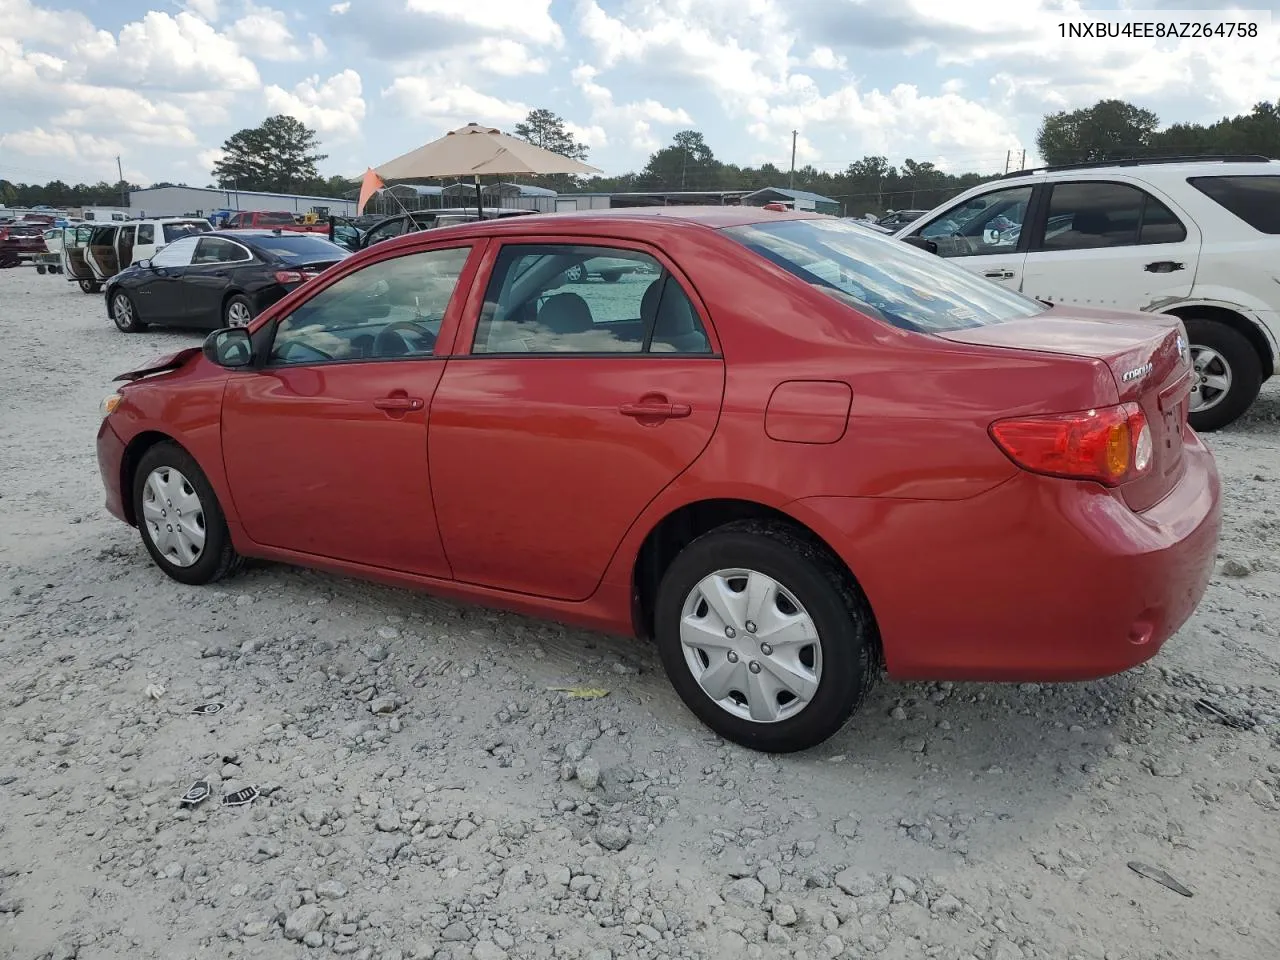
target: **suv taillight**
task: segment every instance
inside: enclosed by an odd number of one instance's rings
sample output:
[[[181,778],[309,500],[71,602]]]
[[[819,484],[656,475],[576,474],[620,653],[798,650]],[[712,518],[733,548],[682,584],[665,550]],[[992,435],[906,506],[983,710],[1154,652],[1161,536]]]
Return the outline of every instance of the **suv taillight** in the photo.
[[[999,420],[989,427],[994,441],[1015,464],[1029,471],[1050,476],[1095,481],[1108,486],[1115,486],[1144,475],[1151,469],[1154,452],[1152,436],[1146,417],[1138,403],[1125,404],[1065,414]]]

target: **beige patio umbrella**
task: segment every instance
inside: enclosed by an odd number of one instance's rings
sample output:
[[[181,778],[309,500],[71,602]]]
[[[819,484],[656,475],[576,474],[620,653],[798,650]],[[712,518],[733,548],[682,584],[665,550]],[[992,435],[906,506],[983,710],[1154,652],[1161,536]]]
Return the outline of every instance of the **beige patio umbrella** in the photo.
[[[376,168],[377,175],[385,181],[428,178],[473,177],[476,188],[478,207],[482,215],[481,175],[508,175],[599,174],[602,170],[503,133],[498,129],[470,123]]]

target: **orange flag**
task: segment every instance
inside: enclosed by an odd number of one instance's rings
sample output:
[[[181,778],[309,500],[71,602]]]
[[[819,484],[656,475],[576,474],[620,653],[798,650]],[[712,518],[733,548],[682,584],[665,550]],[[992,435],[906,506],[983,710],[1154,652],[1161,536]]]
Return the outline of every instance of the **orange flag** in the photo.
[[[367,203],[374,193],[384,186],[384,182],[372,168],[368,168],[363,178],[361,189],[359,196],[357,215],[362,215]]]

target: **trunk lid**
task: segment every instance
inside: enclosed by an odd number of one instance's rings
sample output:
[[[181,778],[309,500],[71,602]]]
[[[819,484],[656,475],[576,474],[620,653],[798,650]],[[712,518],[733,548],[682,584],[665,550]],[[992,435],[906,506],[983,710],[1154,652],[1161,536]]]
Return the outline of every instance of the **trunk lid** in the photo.
[[[1183,473],[1183,435],[1189,410],[1192,372],[1185,331],[1179,318],[1167,315],[1138,315],[1079,309],[1056,308],[1036,317],[937,334],[953,342],[996,348],[1021,350],[1099,360],[1109,369],[1120,403],[1137,402],[1146,417],[1153,441],[1153,464],[1147,474],[1122,486],[1119,491],[1133,510],[1145,510],[1160,500],[1176,485]]]

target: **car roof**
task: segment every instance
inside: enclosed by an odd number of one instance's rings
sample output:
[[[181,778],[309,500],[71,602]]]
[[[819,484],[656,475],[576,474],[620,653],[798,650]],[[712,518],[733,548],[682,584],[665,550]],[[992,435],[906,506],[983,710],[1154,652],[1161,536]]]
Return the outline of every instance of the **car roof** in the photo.
[[[413,237],[439,236],[445,230],[450,237],[540,233],[555,233],[583,228],[592,233],[604,233],[611,227],[663,228],[675,225],[716,229],[789,219],[839,219],[826,215],[803,211],[769,211],[762,207],[745,206],[674,206],[600,209],[543,213],[536,215],[476,221],[405,235],[392,241],[398,243]]]
[[[1111,163],[1104,162],[1033,169],[1005,175],[992,182],[1015,183],[1031,180],[1086,179],[1096,176],[1130,175],[1143,179],[1177,179],[1192,176],[1248,176],[1280,174],[1280,160],[1235,160],[1187,159],[1158,162],[1119,161]]]

